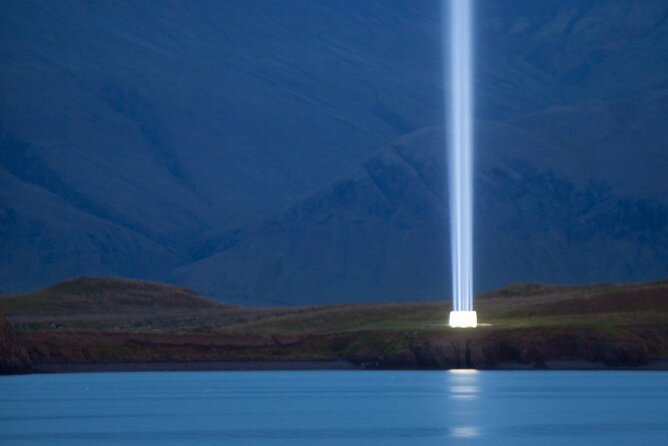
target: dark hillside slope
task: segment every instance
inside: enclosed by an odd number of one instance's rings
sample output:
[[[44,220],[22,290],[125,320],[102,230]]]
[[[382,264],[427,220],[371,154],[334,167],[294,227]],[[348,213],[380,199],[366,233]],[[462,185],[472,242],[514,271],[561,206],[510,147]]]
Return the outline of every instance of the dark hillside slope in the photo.
[[[556,283],[620,282],[664,277],[668,271],[668,182],[650,180],[642,173],[668,167],[662,140],[646,136],[660,134],[664,123],[654,117],[668,114],[668,93],[658,92],[636,101],[644,106],[632,108],[625,103],[600,103],[572,108],[559,108],[504,124],[480,123],[476,159],[476,237],[475,242],[476,288],[481,291],[513,282],[541,281]],[[260,223],[218,235],[211,243],[220,247],[198,262],[176,269],[174,280],[208,294],[238,299],[259,299],[292,304],[370,301],[407,301],[443,298],[448,292],[448,222],[446,216],[443,128],[428,128],[395,141],[354,175]],[[615,119],[610,125],[596,122],[602,119]],[[598,138],[592,133],[591,126],[599,130]],[[541,127],[526,124],[541,121]]]
[[[0,260],[0,291],[24,291],[69,277],[84,275],[122,275],[154,280],[166,279],[177,265],[187,265],[220,247],[206,237],[259,220],[322,190],[337,179],[345,179],[380,148],[399,137],[425,127],[443,125],[442,33],[439,1],[240,1],[108,2],[9,0],[0,2]],[[565,0],[493,0],[478,6],[476,28],[477,116],[501,123],[556,106],[574,106],[566,120],[582,120],[578,103],[630,100],[625,109],[642,109],[644,103],[632,101],[668,86],[668,4],[661,0]],[[618,166],[630,165],[636,175],[640,170],[626,158],[609,156],[624,162],[600,166],[615,189],[626,181]],[[664,179],[664,164],[659,162],[642,172],[636,187],[653,187]],[[665,141],[666,129],[646,128],[642,119],[635,128],[648,143]],[[200,291],[229,290],[227,286],[213,286],[210,281],[226,279],[204,276],[191,284]],[[375,266],[378,284],[397,267],[387,258]],[[387,249],[407,243],[388,231]],[[386,291],[370,282],[359,286],[377,296]],[[527,132],[541,131],[543,119],[525,123]],[[433,259],[429,251],[416,246],[408,254]],[[634,267],[629,264],[629,276],[642,275],[646,264]],[[252,295],[256,292],[244,283],[238,292]],[[498,150],[514,153],[512,145],[499,145]],[[590,121],[597,119],[589,108],[583,111]],[[552,169],[550,155],[540,169]],[[433,280],[425,276],[426,287],[436,289]],[[310,263],[307,257],[289,262]],[[321,292],[334,296],[334,288]],[[332,276],[321,277],[325,285]]]

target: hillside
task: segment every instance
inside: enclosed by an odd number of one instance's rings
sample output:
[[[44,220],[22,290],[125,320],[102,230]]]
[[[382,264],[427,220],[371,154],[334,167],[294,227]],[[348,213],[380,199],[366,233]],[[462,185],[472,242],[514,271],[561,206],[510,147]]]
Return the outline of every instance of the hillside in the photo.
[[[213,304],[183,290],[111,279],[87,279],[53,285],[36,293],[0,298],[0,313],[5,313],[16,330],[16,346],[26,352],[38,369],[48,370],[50,364],[112,364],[177,362],[187,368],[187,361],[279,361],[332,360],[347,361],[359,367],[424,368],[473,367],[479,368],[520,367],[636,367],[654,364],[659,368],[668,357],[668,282],[586,286],[516,285],[477,297],[476,306],[482,326],[474,330],[451,329],[445,323],[449,309],[449,302],[333,306],[292,308],[245,308]],[[81,302],[101,303],[106,312],[88,313],[82,310]],[[52,302],[53,315],[41,307],[46,300]]]
[[[439,1],[319,1],[273,2],[251,1],[150,3],[13,0],[0,3],[0,260],[0,292],[25,292],[69,277],[109,275],[181,283],[209,296],[245,302],[327,303],[348,299],[381,300],[396,288],[394,299],[435,299],[448,287],[439,280],[446,266],[432,247],[441,244],[438,196],[404,210],[375,196],[363,198],[348,225],[333,207],[317,216],[301,214],[290,235],[295,256],[281,260],[265,234],[273,230],[266,218],[286,227],[285,210],[324,200],[331,183],[358,181],[358,176],[390,142],[443,123],[442,33]],[[660,0],[541,1],[493,0],[477,9],[476,112],[481,121],[480,141],[492,141],[478,152],[513,159],[483,191],[503,191],[480,202],[502,203],[500,224],[523,230],[501,240],[493,229],[481,228],[489,258],[480,268],[483,290],[518,281],[575,282],[645,280],[666,275],[661,236],[653,253],[644,241],[636,251],[635,239],[663,234],[666,160],[663,92],[668,86],[668,5]],[[237,230],[254,238],[239,243],[259,249],[257,261],[225,245]],[[337,243],[330,262],[312,262],[315,251],[298,243],[305,238],[322,248]],[[332,214],[331,234],[318,235],[316,223]],[[558,221],[551,214],[563,198],[562,207],[577,209]],[[555,171],[556,179],[543,181],[530,175]],[[371,236],[358,243],[357,220]],[[495,269],[506,256],[514,259],[507,269]],[[399,212],[392,222],[381,223],[382,214]],[[585,221],[586,230],[570,231],[574,223]],[[415,175],[408,177],[414,190],[422,187]],[[533,242],[548,232],[550,245]],[[428,186],[440,194],[444,183]],[[239,276],[239,264],[249,269]]]
[[[39,316],[96,315],[103,316],[117,314],[133,315],[142,312],[149,313],[153,311],[187,311],[191,309],[202,309],[219,308],[220,304],[203,298],[191,291],[173,286],[150,283],[134,280],[111,278],[79,278],[58,283],[33,293],[3,297],[0,301],[0,311],[7,316]]]
[[[598,103],[551,110],[501,124],[488,122],[478,125],[476,161],[474,254],[477,290],[484,291],[515,282],[575,283],[622,282],[663,278],[668,270],[668,182],[646,174],[660,167],[668,172],[668,158],[664,152],[668,139],[656,139],[666,125],[657,117],[668,113],[668,93],[664,91],[643,98],[643,107],[631,107],[628,102]],[[242,302],[264,301],[286,304],[430,300],[439,299],[448,293],[449,249],[443,127],[431,127],[401,137],[369,159],[356,172],[313,195],[254,224],[218,233],[199,254],[202,259],[175,269],[170,281],[194,288],[203,293]]]

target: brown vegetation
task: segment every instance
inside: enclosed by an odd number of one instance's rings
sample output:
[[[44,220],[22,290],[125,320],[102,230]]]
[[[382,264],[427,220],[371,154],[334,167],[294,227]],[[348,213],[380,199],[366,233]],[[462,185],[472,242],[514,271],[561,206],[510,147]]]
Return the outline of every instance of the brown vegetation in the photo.
[[[30,371],[32,366],[31,362],[25,350],[17,345],[14,333],[11,326],[4,317],[0,314],[0,374],[7,374],[22,373]]]
[[[637,367],[668,357],[668,282],[622,285],[600,285],[588,287],[558,287],[538,285],[518,285],[480,296],[476,304],[481,322],[490,324],[474,330],[451,329],[444,324],[450,307],[446,302],[370,305],[345,305],[299,308],[246,308],[222,305],[180,288],[118,279],[79,279],[58,284],[35,293],[0,298],[0,309],[15,326],[17,342],[39,369],[58,363],[88,364],[157,361],[240,361],[347,360],[363,368],[552,367],[555,361],[581,361],[599,367]]]

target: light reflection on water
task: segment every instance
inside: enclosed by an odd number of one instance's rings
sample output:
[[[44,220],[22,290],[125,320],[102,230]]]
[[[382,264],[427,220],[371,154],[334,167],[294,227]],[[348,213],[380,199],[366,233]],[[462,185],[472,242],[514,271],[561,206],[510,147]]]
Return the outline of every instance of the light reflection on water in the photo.
[[[437,445],[464,444],[487,445],[621,445],[668,444],[668,372],[551,372],[529,371],[501,372],[398,372],[313,371],[307,372],[216,372],[112,373],[0,377],[0,445],[183,445]]]
[[[475,426],[456,426],[451,428],[449,432],[452,437],[459,438],[473,438],[479,436],[479,428]]]
[[[449,429],[449,436],[455,439],[471,439],[480,436],[481,427],[477,424],[478,411],[476,403],[479,397],[480,389],[478,385],[479,375],[478,371],[470,369],[458,369],[451,370],[445,375],[450,399],[447,405],[450,420],[456,420],[457,424]]]

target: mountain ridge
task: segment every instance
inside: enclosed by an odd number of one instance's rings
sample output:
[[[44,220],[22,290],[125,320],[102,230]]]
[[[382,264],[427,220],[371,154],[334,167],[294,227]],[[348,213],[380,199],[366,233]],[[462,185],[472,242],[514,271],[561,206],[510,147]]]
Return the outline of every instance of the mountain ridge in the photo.
[[[333,299],[437,299],[447,293],[448,235],[444,129],[431,126],[398,139],[370,158],[354,174],[267,218],[211,239],[208,254],[191,265],[180,266],[171,280],[192,287],[209,281],[209,287],[199,288],[206,294],[244,300],[243,295],[268,302],[272,299],[314,299],[321,304]],[[545,163],[551,153],[563,151],[564,143],[533,135],[514,122],[508,125],[479,123],[480,135],[476,157],[476,287],[480,291],[501,286],[512,276],[515,282],[536,280],[555,283],[645,280],[662,277],[668,268],[662,253],[667,251],[668,207],[663,183],[656,184],[654,190],[637,193],[645,179],[635,173],[661,165],[666,160],[645,155],[661,148],[660,143],[648,148],[642,139],[627,147],[634,125],[618,125],[598,151],[581,152],[577,147],[562,159],[576,159],[578,163]],[[610,174],[597,168],[608,157],[626,158],[637,154],[642,160],[634,168]],[[640,114],[631,109],[633,119],[649,121],[643,116],[668,111],[668,97],[664,91],[651,95],[655,103]],[[559,125],[561,115],[571,119],[569,109],[559,109],[523,120],[544,119],[544,133],[551,132],[550,121]],[[381,287],[377,271],[384,271],[388,281],[403,277],[403,282]],[[571,124],[572,134],[589,125],[589,119],[580,119],[580,126]],[[388,256],[396,258],[395,269],[388,271]],[[514,150],[493,151],[499,143]],[[611,180],[624,174],[623,183],[614,185]],[[619,103],[605,103],[609,109],[620,110]],[[349,271],[354,269],[355,279],[345,283]],[[576,181],[584,170],[588,182]],[[529,156],[539,146],[541,156]],[[600,103],[592,115],[599,116]],[[224,277],[235,277],[227,285]],[[641,268],[645,275],[634,276]]]
[[[397,138],[444,122],[443,33],[439,1],[339,2],[298,0],[290,5],[264,2],[176,2],[164,4],[57,2],[8,0],[0,5],[0,234],[0,292],[28,290],[67,277],[82,275],[120,275],[159,281],[179,279],[208,294],[223,277],[183,278],[182,269],[219,249],[218,235],[252,226],[322,191],[334,182],[355,176],[357,170]],[[536,4],[517,0],[487,2],[476,10],[476,109],[483,142],[490,131],[494,156],[503,162],[499,175],[515,175],[519,158],[542,171],[558,170],[554,184],[568,194],[569,183],[591,195],[609,196],[599,209],[617,208],[616,198],[652,200],[642,210],[620,212],[628,233],[640,231],[646,216],[657,229],[663,217],[656,207],[667,194],[664,185],[666,131],[661,124],[665,90],[668,86],[668,6],[663,1],[597,0],[591,2],[547,0]],[[629,246],[622,254],[630,259],[618,280],[640,279],[665,273],[664,264]],[[416,296],[436,296],[448,286],[432,278],[442,262],[425,247],[410,253],[435,264],[415,280]],[[259,279],[248,279],[239,302],[267,299]],[[368,295],[385,293],[374,285],[395,266],[388,260],[388,271],[379,263],[373,280],[361,279]],[[385,229],[387,250],[406,241],[389,226]],[[628,129],[602,142],[594,137],[618,126]],[[533,278],[512,276],[495,278],[491,285]],[[539,274],[542,267],[524,255],[527,270]],[[563,276],[554,280],[595,281],[598,277]],[[268,263],[262,273],[269,278],[281,265]],[[325,295],[338,293],[324,275]],[[533,199],[534,212],[540,212],[541,200]],[[550,185],[540,184],[550,202]],[[368,254],[353,254],[365,265]],[[494,251],[501,264],[504,249]],[[509,134],[491,129],[490,121]],[[630,150],[611,150],[621,143]],[[597,246],[602,257],[612,254]],[[319,294],[315,286],[304,292]],[[581,121],[592,124],[588,133]],[[420,195],[417,176],[414,193]]]

